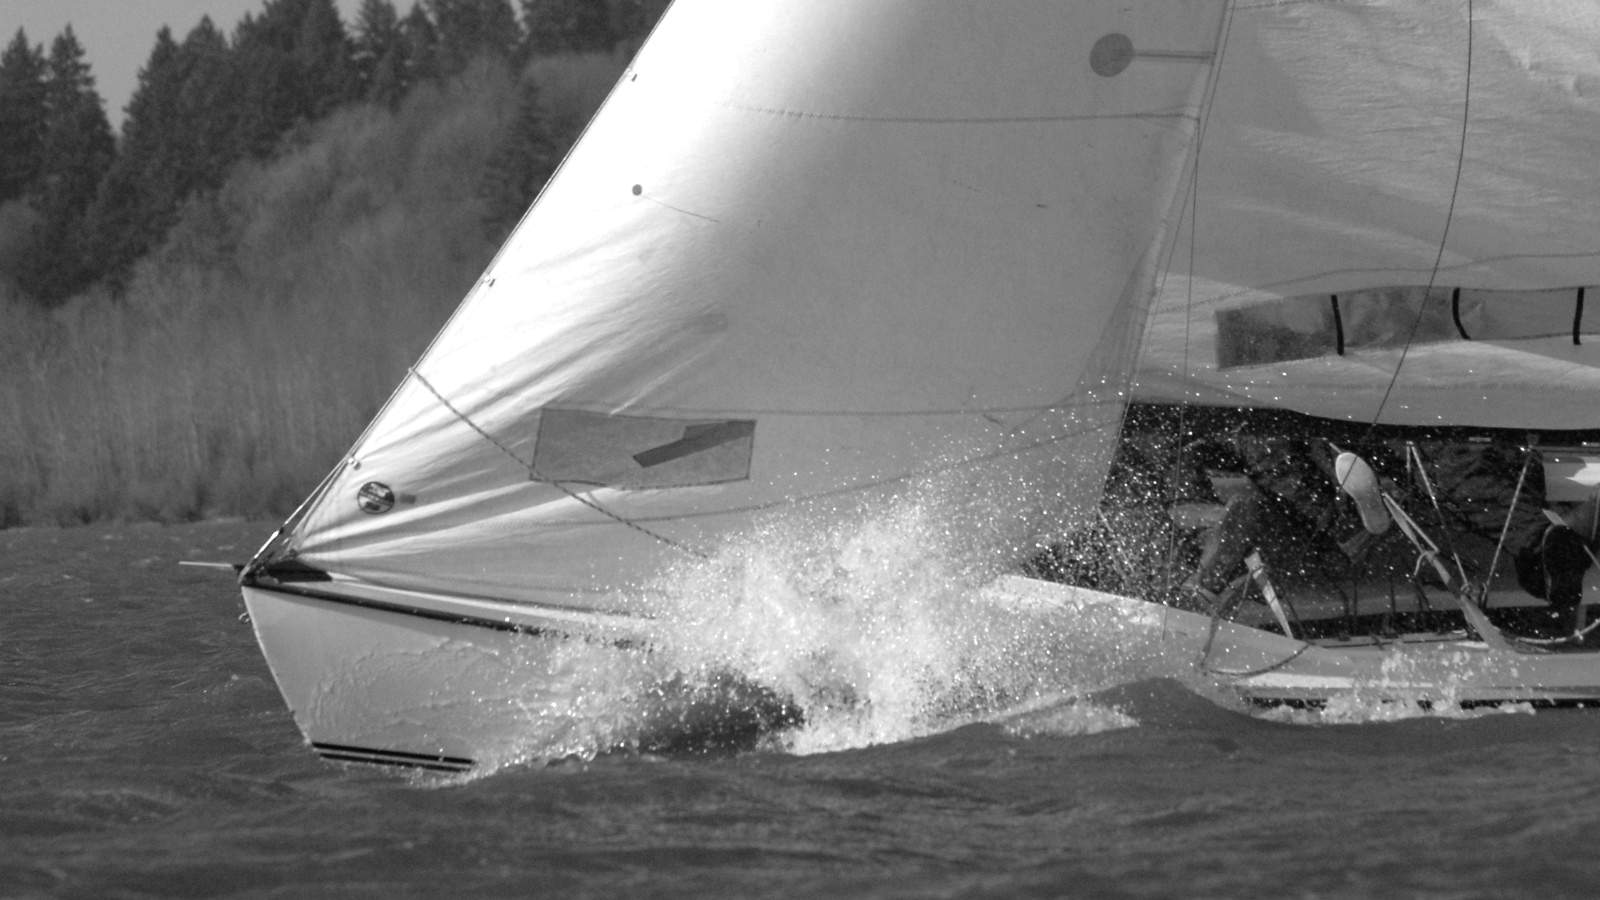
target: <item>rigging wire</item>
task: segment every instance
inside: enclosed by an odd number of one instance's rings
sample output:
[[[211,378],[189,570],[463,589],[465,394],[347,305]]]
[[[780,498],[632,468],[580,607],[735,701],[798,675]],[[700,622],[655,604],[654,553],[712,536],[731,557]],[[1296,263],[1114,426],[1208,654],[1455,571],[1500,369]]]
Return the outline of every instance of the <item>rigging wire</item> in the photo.
[[[1381,422],[1383,411],[1392,397],[1416,334],[1425,314],[1441,269],[1459,197],[1470,126],[1472,103],[1472,75],[1474,55],[1473,24],[1475,10],[1473,0],[1466,0],[1467,13],[1462,107],[1457,157],[1445,219],[1428,281],[1392,372],[1368,426],[1368,435],[1372,434]],[[1528,463],[1532,458],[1530,453],[1519,478],[1512,509],[1508,511],[1480,596],[1476,601],[1480,606],[1487,600],[1488,582],[1493,576],[1509,532],[1516,497],[1520,494]],[[1425,483],[1427,476],[1418,456],[1417,468]],[[1432,500],[1437,511],[1438,502],[1436,497]]]
[[[1396,387],[1402,369],[1427,307],[1442,266],[1442,260],[1446,250],[1460,190],[1471,116],[1474,6],[1473,0],[1466,0],[1467,18],[1463,100],[1458,152],[1450,196],[1435,258],[1426,287],[1389,380],[1369,425],[1369,434],[1377,427]]]
[[[1368,426],[1368,433],[1375,431],[1392,397],[1441,270],[1460,191],[1471,117],[1474,7],[1472,0],[1467,1],[1466,53],[1460,134],[1450,196],[1436,254],[1421,301],[1408,331],[1399,356]],[[1287,658],[1260,669],[1247,672],[1228,672],[1211,668],[1209,662],[1210,650],[1224,611],[1220,603],[1212,609],[1210,628],[1201,657],[1201,666],[1214,673],[1245,677],[1274,670],[1297,658],[1309,645],[1305,644]],[[1198,195],[1199,155],[1204,128],[1204,116],[1196,145],[1194,177],[1191,182],[1191,212],[1189,284],[1186,306],[1192,312],[1195,250],[1198,221]],[[1186,382],[1189,369],[1189,331],[1192,315],[1186,315],[1182,371]],[[1180,405],[1178,429],[1181,435],[1184,428],[1184,407]],[[1178,464],[1183,462],[1181,444]],[[1222,44],[1219,44],[1219,69]],[[1222,38],[1225,45],[1226,30]]]
[[[1522,495],[1528,474],[1534,459],[1532,452],[1525,455],[1512,498],[1505,517],[1491,560],[1488,572],[1484,578],[1483,595],[1479,600],[1480,607],[1486,606],[1488,598],[1488,587],[1492,582],[1498,568],[1502,552],[1510,533],[1517,504]]]
[[[1185,295],[1184,335],[1180,375],[1181,383],[1187,383],[1189,374],[1192,315],[1194,300],[1194,272],[1197,249],[1199,183],[1202,150],[1232,26],[1234,2],[1226,2],[1224,7],[1210,73],[1201,100],[1200,111],[1196,126],[1188,189],[1188,198],[1183,207],[1189,214],[1188,262]],[[1188,430],[1187,403],[1179,404],[1177,421],[1174,426],[1178,452],[1168,472],[1164,502],[1169,509],[1177,500],[1177,474],[1187,471],[1187,448],[1183,439]],[[1164,293],[1166,277],[1171,273],[1172,260],[1176,256],[1178,241],[1169,245],[1160,285],[1156,292],[1156,299]],[[1178,548],[1176,528],[1168,531],[1168,560],[1174,559]],[[1125,404],[1123,414],[1125,421],[1127,408]],[[1168,583],[1166,589],[1171,590],[1174,586]]]

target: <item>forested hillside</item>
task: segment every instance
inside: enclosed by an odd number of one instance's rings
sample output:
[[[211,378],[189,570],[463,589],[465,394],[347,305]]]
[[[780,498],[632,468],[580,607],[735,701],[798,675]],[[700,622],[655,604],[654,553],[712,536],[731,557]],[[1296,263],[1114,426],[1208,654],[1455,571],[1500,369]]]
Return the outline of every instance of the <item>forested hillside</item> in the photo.
[[[365,0],[355,23],[342,23],[331,0],[267,0],[228,35],[204,19],[180,42],[163,30],[146,63],[120,135],[113,137],[82,48],[68,28],[46,50],[19,32],[0,57],[0,526],[119,519],[177,520],[217,515],[282,515],[334,464],[469,286],[620,73],[662,4],[642,0],[443,0],[424,0],[402,16],[389,0]]]

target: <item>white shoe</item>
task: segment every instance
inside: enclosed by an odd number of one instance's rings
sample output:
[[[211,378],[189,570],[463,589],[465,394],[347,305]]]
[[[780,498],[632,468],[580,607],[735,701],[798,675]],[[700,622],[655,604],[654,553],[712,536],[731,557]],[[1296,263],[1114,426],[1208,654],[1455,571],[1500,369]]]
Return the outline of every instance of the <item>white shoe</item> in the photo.
[[[1370,534],[1379,535],[1387,531],[1392,521],[1383,501],[1375,474],[1367,463],[1354,453],[1340,452],[1334,463],[1335,474],[1338,484],[1355,502],[1365,530]]]

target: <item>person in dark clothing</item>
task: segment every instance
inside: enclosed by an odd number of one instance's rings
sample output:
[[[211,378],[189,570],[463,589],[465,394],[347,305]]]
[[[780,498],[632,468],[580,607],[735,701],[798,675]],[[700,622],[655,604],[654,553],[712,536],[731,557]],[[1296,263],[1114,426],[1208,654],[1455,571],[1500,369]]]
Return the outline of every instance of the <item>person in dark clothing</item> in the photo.
[[[1227,588],[1245,569],[1245,558],[1253,551],[1258,552],[1280,586],[1310,585],[1339,578],[1369,538],[1352,519],[1347,503],[1342,503],[1326,444],[1288,437],[1237,435],[1233,443],[1237,461],[1249,480],[1249,489],[1228,499],[1220,522],[1208,537],[1197,568],[1187,583],[1192,594],[1185,604],[1214,609]],[[1341,546],[1340,536],[1354,536],[1351,542]]]
[[[1499,442],[1457,441],[1420,442],[1415,446],[1430,475],[1432,497],[1413,490],[1412,505],[1437,504],[1446,551],[1454,553],[1470,578],[1486,578],[1497,547],[1522,547],[1535,540],[1547,524],[1541,510],[1546,503],[1542,468],[1521,448]]]
[[[1480,441],[1426,443],[1418,446],[1433,473],[1433,485],[1439,505],[1446,545],[1471,579],[1488,578],[1499,548],[1505,548],[1520,588],[1548,603],[1548,610],[1531,621],[1532,634],[1563,638],[1578,631],[1584,575],[1590,566],[1596,542],[1595,500],[1565,507],[1555,522],[1543,512],[1558,505],[1548,502],[1544,471],[1539,459],[1527,449],[1509,444]]]
[[[1545,600],[1549,605],[1548,620],[1540,631],[1551,636],[1562,637],[1580,634],[1583,626],[1581,610],[1584,576],[1592,563],[1596,543],[1599,506],[1593,499],[1555,516],[1535,535],[1529,537],[1515,553],[1514,562],[1519,586],[1534,596]]]

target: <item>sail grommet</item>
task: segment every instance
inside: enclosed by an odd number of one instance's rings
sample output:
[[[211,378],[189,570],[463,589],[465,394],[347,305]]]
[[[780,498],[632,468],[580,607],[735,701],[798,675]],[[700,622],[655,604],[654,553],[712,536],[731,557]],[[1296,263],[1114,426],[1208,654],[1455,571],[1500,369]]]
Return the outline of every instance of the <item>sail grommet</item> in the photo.
[[[1090,67],[1098,76],[1111,77],[1120,74],[1131,64],[1135,54],[1133,43],[1127,35],[1119,33],[1109,33],[1097,40],[1090,53]]]
[[[373,481],[363,484],[357,494],[357,504],[363,512],[374,515],[385,513],[392,509],[395,503],[395,495],[390,487],[382,483]]]

